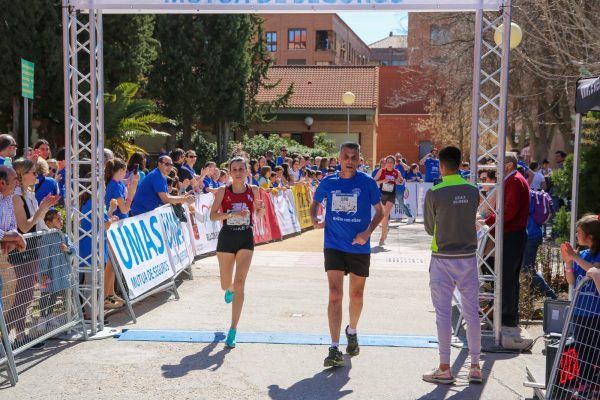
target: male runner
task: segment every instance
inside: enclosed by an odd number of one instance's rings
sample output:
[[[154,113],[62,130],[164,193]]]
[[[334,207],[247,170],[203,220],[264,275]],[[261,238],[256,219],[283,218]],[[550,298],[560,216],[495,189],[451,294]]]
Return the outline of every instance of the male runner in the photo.
[[[360,157],[360,147],[357,143],[347,142],[341,145],[339,154],[340,170],[324,178],[317,188],[310,210],[314,228],[325,227],[324,242],[325,269],[328,277],[329,287],[328,319],[331,338],[331,345],[328,356],[324,361],[324,367],[341,367],[344,362],[339,346],[339,341],[342,319],[342,307],[344,275],[350,274],[350,303],[349,308],[350,320],[345,332],[348,340],[347,353],[353,356],[359,354],[359,348],[356,329],[363,305],[363,293],[366,279],[369,275],[370,257],[370,236],[383,218],[383,210],[380,200],[380,191],[375,181],[368,175],[357,170]],[[326,199],[325,223],[317,219],[319,204]],[[375,216],[371,219],[371,206],[375,207]]]

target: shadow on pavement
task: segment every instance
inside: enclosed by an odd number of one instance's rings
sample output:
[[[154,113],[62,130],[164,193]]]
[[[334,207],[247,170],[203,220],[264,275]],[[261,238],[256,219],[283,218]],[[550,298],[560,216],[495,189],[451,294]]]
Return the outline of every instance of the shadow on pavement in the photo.
[[[286,389],[282,388],[278,385],[269,385],[268,392],[270,398],[276,400],[294,400],[305,399],[316,400],[320,399],[333,400],[340,399],[352,393],[352,390],[342,390],[345,385],[350,381],[349,373],[352,366],[350,355],[344,354],[345,366],[338,368],[329,368],[322,371],[309,378],[307,378],[295,383]]]
[[[190,371],[197,370],[205,370],[216,371],[224,364],[225,356],[232,350],[224,346],[220,351],[213,354],[211,354],[225,337],[224,333],[220,332],[215,334],[215,340],[207,345],[198,353],[186,356],[182,359],[178,365],[163,365],[161,366],[163,378],[179,378],[187,375]]]

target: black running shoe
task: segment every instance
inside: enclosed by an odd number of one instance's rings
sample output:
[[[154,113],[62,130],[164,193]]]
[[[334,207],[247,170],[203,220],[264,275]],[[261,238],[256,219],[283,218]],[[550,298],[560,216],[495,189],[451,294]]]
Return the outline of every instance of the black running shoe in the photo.
[[[324,363],[324,367],[340,367],[344,365],[344,362],[342,354],[340,350],[336,347],[330,347],[329,350],[329,354],[327,358],[325,358]]]
[[[354,356],[359,355],[360,351],[360,348],[358,342],[357,334],[349,334],[348,332],[349,326],[347,326],[345,330],[345,332],[348,343],[346,350],[346,351],[349,355]]]

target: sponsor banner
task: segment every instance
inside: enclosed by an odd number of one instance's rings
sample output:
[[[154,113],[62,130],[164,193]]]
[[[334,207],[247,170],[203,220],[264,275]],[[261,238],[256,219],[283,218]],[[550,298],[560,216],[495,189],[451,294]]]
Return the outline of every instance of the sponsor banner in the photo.
[[[280,229],[283,236],[295,233],[300,231],[300,227],[296,218],[293,206],[286,194],[290,190],[285,190],[277,193],[278,194],[271,193],[270,195]],[[293,195],[291,195],[291,196],[293,200]]]
[[[261,189],[259,191],[263,202],[265,206],[265,215],[261,218],[257,217],[255,212],[253,216],[253,223],[254,243],[256,244],[268,242],[274,240],[280,240],[282,236],[281,232],[275,211],[270,195],[265,191]]]
[[[185,229],[184,234],[186,240],[186,244],[191,255],[194,257],[196,256],[195,241],[195,221],[193,215],[190,211],[189,205],[185,204],[184,207],[187,220],[187,223],[182,223]]]
[[[107,232],[108,240],[114,254],[115,260],[123,275],[131,298],[137,297],[175,276],[169,257],[168,245],[158,210],[150,212],[137,216],[124,219],[112,224]]]
[[[408,182],[405,185],[406,188],[404,194],[404,202],[414,217],[423,217],[424,208],[425,194],[433,185],[432,183]],[[398,199],[396,199],[396,202],[390,217],[392,219],[398,219],[405,216],[402,209],[399,204]]]
[[[291,188],[292,190],[295,202],[295,208],[298,219],[301,229],[312,227],[312,223],[310,215],[310,208],[311,196],[305,185],[295,185]]]
[[[171,205],[160,206],[156,211],[159,213],[164,234],[166,239],[168,252],[173,270],[176,273],[190,265],[193,260],[190,252],[189,252],[185,242],[184,229],[182,229],[182,224],[176,214]]]
[[[197,196],[191,221],[193,227],[195,255],[200,255],[216,251],[218,236],[221,226],[221,221],[211,221],[209,217],[210,215],[210,210],[214,201],[214,195],[210,193]]]
[[[290,211],[292,215],[291,215],[294,232],[299,232],[302,230],[301,229],[296,211],[295,198],[293,192],[290,190],[286,190],[284,193],[285,195],[288,199],[290,206]]]
[[[67,3],[78,9],[101,9],[105,13],[120,13],[145,11],[149,13],[186,12],[209,12],[213,13],[226,12],[312,12],[321,10],[330,12],[343,11],[363,11],[384,10],[409,11],[470,11],[483,10],[498,11],[502,5],[502,0],[246,0],[242,1],[222,0],[71,0]]]

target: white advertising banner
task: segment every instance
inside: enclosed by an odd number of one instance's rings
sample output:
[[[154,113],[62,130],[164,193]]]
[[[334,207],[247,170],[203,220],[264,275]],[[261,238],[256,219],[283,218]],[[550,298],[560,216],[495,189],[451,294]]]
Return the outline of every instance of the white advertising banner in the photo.
[[[404,202],[414,217],[423,217],[425,194],[433,185],[432,183],[407,182],[405,185],[406,187],[404,195]],[[397,200],[391,214],[391,219],[396,219],[407,216],[404,213]]]
[[[366,10],[429,11],[433,12],[452,11],[470,11],[483,10],[498,11],[503,4],[503,0],[70,0],[68,4],[80,10],[91,9],[101,9],[105,13],[129,13],[134,12],[157,13],[205,13],[264,12],[280,12],[351,11]]]
[[[193,262],[193,257],[186,244],[185,233],[187,229],[180,221],[173,209],[172,205],[165,205],[156,210],[160,217],[167,245],[169,257],[170,257],[171,265],[175,273],[189,266]]]
[[[300,232],[300,226],[296,217],[294,205],[290,202],[290,198],[284,193],[289,191],[281,191],[276,195],[271,193],[271,197],[279,225],[281,230],[282,236],[284,236],[298,232]],[[293,201],[293,194],[291,194],[292,199]]]
[[[112,224],[107,232],[107,236],[118,266],[123,274],[131,299],[139,296],[173,277],[174,273],[169,257],[168,242],[161,222],[159,213],[155,210],[138,216],[127,218]]]
[[[218,236],[221,226],[221,221],[211,221],[209,217],[210,215],[210,210],[214,201],[214,195],[209,193],[197,196],[192,217],[192,230],[194,234],[194,247],[196,255],[204,254],[216,251]]]

